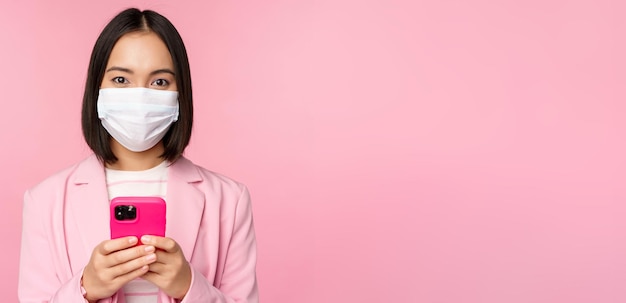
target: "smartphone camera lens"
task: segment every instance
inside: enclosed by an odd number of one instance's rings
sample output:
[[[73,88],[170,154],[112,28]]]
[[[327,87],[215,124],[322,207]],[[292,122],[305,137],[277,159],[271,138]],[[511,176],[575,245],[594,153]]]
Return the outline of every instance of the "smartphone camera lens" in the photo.
[[[115,207],[115,219],[121,221],[128,220],[132,220],[136,219],[137,214],[136,212],[136,208],[132,205],[119,205]]]

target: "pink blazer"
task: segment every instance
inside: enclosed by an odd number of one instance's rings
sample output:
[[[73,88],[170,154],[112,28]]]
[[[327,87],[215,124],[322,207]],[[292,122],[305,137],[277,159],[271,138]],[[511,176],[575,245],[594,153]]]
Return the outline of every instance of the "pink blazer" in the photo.
[[[167,194],[167,216],[166,235],[177,241],[192,266],[192,280],[190,289],[182,302],[258,302],[258,291],[255,271],[256,265],[256,243],[249,194],[245,186],[230,179],[197,166],[185,158],[181,158],[169,167]],[[33,302],[85,303],[80,291],[80,280],[84,266],[88,263],[93,248],[103,241],[110,238],[109,223],[109,203],[105,180],[104,168],[94,155],[47,179],[24,194],[23,220],[18,293],[20,303]],[[100,302],[123,303],[123,297],[118,293],[111,298]],[[161,292],[159,296],[160,302],[175,302]]]

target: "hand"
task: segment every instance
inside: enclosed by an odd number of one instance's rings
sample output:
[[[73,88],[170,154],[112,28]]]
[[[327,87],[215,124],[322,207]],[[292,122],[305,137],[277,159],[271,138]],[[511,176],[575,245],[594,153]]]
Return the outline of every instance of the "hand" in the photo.
[[[156,262],[149,265],[149,271],[143,275],[143,278],[155,284],[165,293],[169,296],[176,299],[182,300],[189,289],[191,282],[191,269],[179,245],[171,238],[155,236],[143,236],[140,241],[146,245],[151,245],[157,248],[156,255]]]
[[[89,262],[84,269],[82,279],[82,283],[87,293],[86,299],[91,302],[110,297],[120,289],[123,285],[132,280],[145,274],[150,269],[148,265],[156,261],[155,247],[150,245],[145,245],[135,246],[138,240],[137,237],[127,237],[104,241],[94,248]]]

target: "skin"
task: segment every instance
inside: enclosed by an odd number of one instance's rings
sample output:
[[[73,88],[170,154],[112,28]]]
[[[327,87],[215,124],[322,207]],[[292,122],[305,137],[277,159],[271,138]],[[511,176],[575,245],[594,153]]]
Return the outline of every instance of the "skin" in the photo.
[[[122,36],[114,46],[105,70],[101,88],[119,88],[142,87],[154,89],[176,91],[177,87],[175,79],[173,62],[170,54],[166,46],[160,38],[153,32],[134,32]],[[135,152],[128,150],[112,138],[111,143],[112,150],[118,159],[116,163],[107,165],[109,168],[120,170],[146,170],[159,164],[164,160],[160,156],[164,150],[162,142],[143,152]]]
[[[142,238],[128,237],[104,241],[94,248],[89,262],[83,272],[82,282],[87,294],[87,300],[91,302],[110,297],[131,280],[140,277],[153,283],[169,296],[181,300],[188,291],[191,281],[191,269],[179,245],[171,237],[143,236]],[[107,65],[101,88],[117,88],[144,87],[153,89],[177,91],[172,58],[165,44],[155,33],[149,31],[128,33],[122,36],[114,46]],[[145,170],[156,166],[164,160],[159,157],[165,151],[162,142],[143,152],[134,152],[127,149],[112,138],[110,145],[118,161],[106,167],[118,170]],[[136,246],[137,241],[141,241],[140,245]]]

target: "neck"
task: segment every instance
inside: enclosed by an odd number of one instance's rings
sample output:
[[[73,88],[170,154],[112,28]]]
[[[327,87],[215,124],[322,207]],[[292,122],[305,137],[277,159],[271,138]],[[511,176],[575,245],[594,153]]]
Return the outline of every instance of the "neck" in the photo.
[[[113,139],[112,139],[110,143],[112,151],[119,161],[112,164],[106,164],[106,167],[111,169],[129,171],[138,171],[150,169],[160,164],[164,159],[160,157],[164,151],[163,143],[161,142],[146,151],[140,152],[134,152],[127,149]]]

